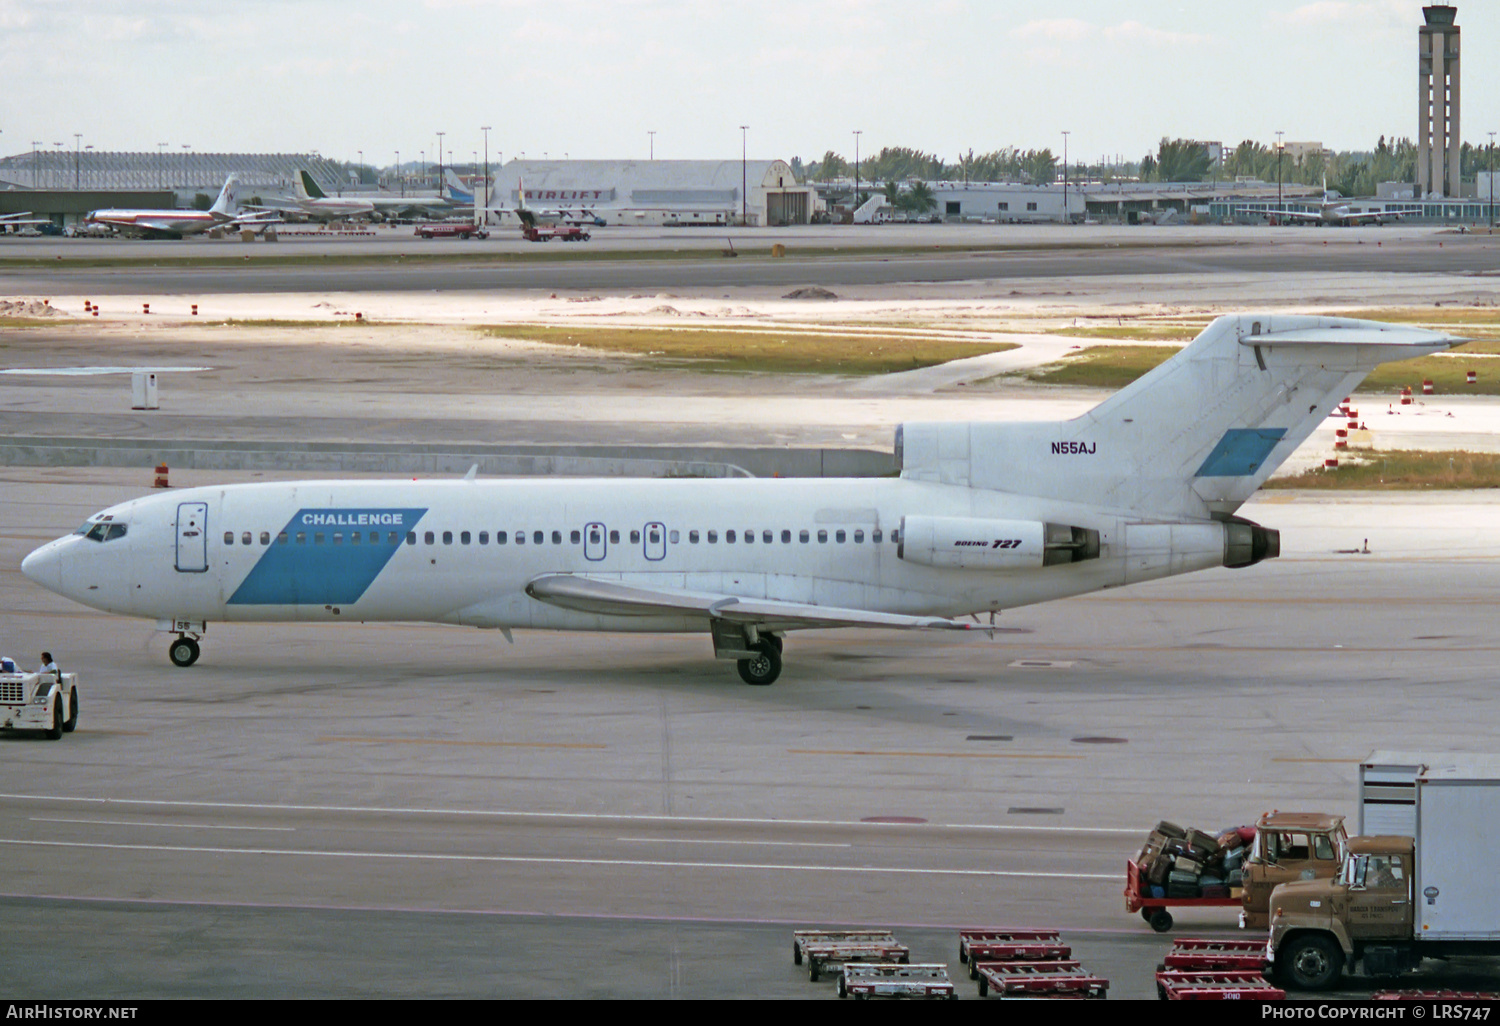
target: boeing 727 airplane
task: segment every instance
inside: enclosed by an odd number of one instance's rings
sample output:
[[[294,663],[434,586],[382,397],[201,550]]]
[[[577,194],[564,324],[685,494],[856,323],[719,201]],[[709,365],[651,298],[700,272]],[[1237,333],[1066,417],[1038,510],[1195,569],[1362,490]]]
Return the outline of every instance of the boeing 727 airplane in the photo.
[[[898,479],[565,480],[418,480],[261,483],[194,488],[130,500],[90,516],[75,532],[36,549],[21,564],[26,577],[54,592],[106,612],[152,619],[176,636],[168,652],[174,665],[192,665],[211,621],[424,621],[509,631],[515,628],[625,632],[702,632],[749,684],[770,684],[781,672],[784,635],[795,630],[834,627],[983,629],[977,614],[1002,610],[1212,567],[1246,567],[1280,554],[1279,532],[1236,516],[1237,510],[1371,369],[1383,362],[1431,354],[1464,341],[1438,332],[1355,319],[1265,314],[1221,316],[1180,353],[1079,418],[1041,423],[908,423],[897,430]]]

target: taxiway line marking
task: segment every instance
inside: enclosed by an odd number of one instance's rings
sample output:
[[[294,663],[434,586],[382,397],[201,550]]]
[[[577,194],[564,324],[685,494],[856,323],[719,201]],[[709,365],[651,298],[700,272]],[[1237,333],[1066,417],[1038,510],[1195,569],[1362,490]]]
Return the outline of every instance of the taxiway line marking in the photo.
[[[855,756],[914,757],[968,759],[1026,759],[1049,760],[1077,760],[1086,759],[1084,755],[1060,754],[997,753],[963,753],[941,752],[905,751],[788,749],[788,754]]]
[[[753,846],[779,846],[825,848],[849,848],[853,846],[849,843],[775,841],[761,840],[721,840],[701,838],[662,838],[640,837],[618,837],[615,841],[623,843],[688,844],[740,845]]]
[[[203,824],[83,819],[52,817],[30,817],[30,821],[48,823],[116,826],[173,829],[206,829],[281,832],[295,832],[296,827],[258,826],[219,824]]]
[[[479,863],[626,867],[643,868],[829,872],[840,873],[1022,878],[1080,879],[1117,880],[1118,874],[1010,871],[995,869],[978,869],[740,863],[486,855],[468,855],[449,853],[428,853],[329,851],[261,848],[231,848],[59,841],[0,838],[0,845],[214,855],[234,855]]]
[[[513,742],[428,738],[376,737],[351,737],[332,736],[314,738],[319,742],[375,743],[396,744],[493,747],[510,748],[536,748],[582,750],[605,750],[607,745],[592,743],[538,742]]]
[[[1146,835],[1150,827],[1088,827],[1021,824],[945,823],[870,823],[854,820],[785,819],[766,817],[692,817],[655,814],[558,812],[494,809],[424,808],[215,802],[160,799],[114,798],[0,793],[0,800],[26,801],[52,804],[62,802],[108,806],[136,806],[156,808],[196,808],[248,810],[281,812],[448,816],[471,818],[504,818],[596,822],[639,822],[712,825],[731,824],[777,826],[852,827],[860,828],[883,827],[1067,834],[1113,834]]]

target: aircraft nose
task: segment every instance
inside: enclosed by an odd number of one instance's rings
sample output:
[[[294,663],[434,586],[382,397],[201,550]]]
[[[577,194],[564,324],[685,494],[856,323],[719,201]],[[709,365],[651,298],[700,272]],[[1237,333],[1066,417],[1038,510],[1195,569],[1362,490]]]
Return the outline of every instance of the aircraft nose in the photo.
[[[35,550],[24,559],[21,565],[22,572],[29,580],[61,595],[63,586],[62,575],[63,563],[60,543],[54,541]]]

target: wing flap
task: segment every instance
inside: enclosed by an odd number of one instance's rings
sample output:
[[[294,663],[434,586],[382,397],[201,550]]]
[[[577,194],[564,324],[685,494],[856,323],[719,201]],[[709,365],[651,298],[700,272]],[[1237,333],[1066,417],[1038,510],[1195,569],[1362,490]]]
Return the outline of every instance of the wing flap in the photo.
[[[813,605],[813,604],[644,587],[568,574],[551,574],[533,579],[525,589],[532,598],[564,608],[603,615],[648,616],[667,614],[691,614],[777,629],[820,627],[881,627],[893,629],[934,629],[967,630],[973,626],[942,617],[927,617]]]

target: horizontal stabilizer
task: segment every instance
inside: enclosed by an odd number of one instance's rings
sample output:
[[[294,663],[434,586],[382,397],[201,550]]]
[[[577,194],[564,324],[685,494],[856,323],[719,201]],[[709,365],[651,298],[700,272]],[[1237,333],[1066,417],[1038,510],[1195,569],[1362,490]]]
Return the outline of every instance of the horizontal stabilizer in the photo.
[[[925,617],[820,606],[811,604],[658,588],[649,588],[572,574],[552,574],[534,578],[525,589],[532,598],[567,609],[605,615],[629,616],[686,615],[700,614],[706,619],[720,619],[775,630],[821,627],[881,627],[895,629],[975,629],[971,625],[941,617]]]
[[[1386,362],[1436,354],[1466,340],[1417,327],[1346,318],[1280,314],[1241,314],[1217,317],[1189,346],[1081,416],[1067,421],[1036,423],[903,424],[899,444],[903,478],[1096,505],[1165,518],[1226,518],[1232,514],[1374,368]]]

